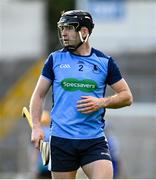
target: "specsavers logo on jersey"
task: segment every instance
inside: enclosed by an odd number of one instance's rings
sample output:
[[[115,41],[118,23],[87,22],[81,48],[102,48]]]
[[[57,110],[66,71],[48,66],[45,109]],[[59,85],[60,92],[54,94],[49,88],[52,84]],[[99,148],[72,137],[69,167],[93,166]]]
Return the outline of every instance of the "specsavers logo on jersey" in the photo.
[[[69,91],[75,91],[79,90],[85,92],[92,92],[96,90],[97,89],[97,85],[95,81],[89,79],[79,80],[78,80],[74,78],[67,78],[63,80],[62,79],[61,85],[64,90]]]

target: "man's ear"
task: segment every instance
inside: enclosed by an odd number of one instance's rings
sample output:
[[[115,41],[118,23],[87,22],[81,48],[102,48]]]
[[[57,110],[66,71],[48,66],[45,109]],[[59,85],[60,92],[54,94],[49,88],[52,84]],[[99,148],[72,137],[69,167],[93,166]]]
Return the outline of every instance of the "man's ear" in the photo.
[[[89,33],[89,32],[88,28],[84,27],[82,27],[81,30],[82,37],[86,37]]]

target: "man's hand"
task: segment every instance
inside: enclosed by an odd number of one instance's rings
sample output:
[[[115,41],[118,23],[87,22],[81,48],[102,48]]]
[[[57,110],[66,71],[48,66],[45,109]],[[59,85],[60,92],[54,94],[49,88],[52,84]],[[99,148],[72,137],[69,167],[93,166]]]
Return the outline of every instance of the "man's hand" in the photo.
[[[104,107],[104,98],[98,98],[90,96],[81,96],[81,101],[80,99],[77,103],[77,108],[79,112],[86,114],[94,112],[99,110],[99,109]]]
[[[42,129],[43,128],[38,127],[34,127],[32,130],[31,139],[32,142],[35,146],[35,148],[40,149],[40,140],[43,140],[44,138],[44,133]]]

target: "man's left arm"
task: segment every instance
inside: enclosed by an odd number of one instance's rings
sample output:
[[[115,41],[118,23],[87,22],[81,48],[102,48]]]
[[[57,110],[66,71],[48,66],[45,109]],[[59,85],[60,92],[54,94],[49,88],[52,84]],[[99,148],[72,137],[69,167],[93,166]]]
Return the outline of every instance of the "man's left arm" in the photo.
[[[91,113],[100,109],[101,108],[112,108],[114,109],[123,107],[131,105],[133,101],[133,97],[129,87],[125,80],[123,79],[122,79],[117,82],[111,85],[111,87],[115,92],[115,94],[111,96],[102,98],[98,98],[90,96],[83,96],[82,95],[81,100],[80,99],[77,103],[77,108],[79,112],[86,114]]]
[[[114,108],[119,108],[131,105],[133,101],[133,97],[129,87],[125,80],[123,79],[121,79],[121,80],[117,82],[112,85],[111,84],[111,88],[115,91],[115,94],[109,97],[103,98],[102,97],[103,101],[103,105],[102,106],[106,108],[111,108],[116,109]]]

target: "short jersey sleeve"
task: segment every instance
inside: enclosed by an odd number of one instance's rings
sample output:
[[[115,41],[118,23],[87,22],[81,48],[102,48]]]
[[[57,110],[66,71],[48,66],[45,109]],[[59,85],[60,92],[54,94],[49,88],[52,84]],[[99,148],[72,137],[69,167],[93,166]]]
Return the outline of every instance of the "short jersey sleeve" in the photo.
[[[42,73],[41,74],[48,79],[52,81],[54,80],[53,64],[53,57],[54,56],[50,55],[49,56],[46,60],[44,66],[42,70]]]
[[[118,67],[114,60],[110,57],[109,61],[108,62],[108,72],[106,82],[108,85],[111,85],[117,82],[122,79],[122,76]]]

